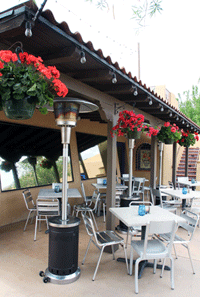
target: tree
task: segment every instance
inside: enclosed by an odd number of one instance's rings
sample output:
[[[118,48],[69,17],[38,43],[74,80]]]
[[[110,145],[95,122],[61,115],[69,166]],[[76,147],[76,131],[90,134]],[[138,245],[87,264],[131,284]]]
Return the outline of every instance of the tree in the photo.
[[[190,90],[184,92],[183,94],[184,98],[183,99],[179,93],[178,95],[179,99],[178,97],[179,108],[181,112],[182,112],[189,118],[198,125],[200,125],[200,91],[198,86],[194,86],[193,84],[191,92]]]
[[[140,27],[144,27],[146,25],[146,21],[147,17],[151,17],[157,13],[157,12],[161,13],[162,9],[161,5],[163,0],[132,0],[133,5],[131,6],[132,12],[132,19],[134,19]],[[114,19],[115,19],[115,9],[116,1],[110,0],[85,0],[85,1],[93,3],[97,6],[97,8],[104,10],[104,9],[111,10],[112,10],[112,14]]]

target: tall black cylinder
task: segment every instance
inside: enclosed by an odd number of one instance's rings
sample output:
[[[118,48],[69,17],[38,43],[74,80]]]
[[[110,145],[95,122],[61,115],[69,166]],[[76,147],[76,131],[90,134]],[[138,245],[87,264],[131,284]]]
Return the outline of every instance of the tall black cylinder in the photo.
[[[73,274],[77,271],[78,265],[78,251],[79,233],[79,229],[80,219],[76,218],[71,218],[67,224],[62,224],[56,223],[54,218],[53,223],[50,218],[49,223],[49,251],[48,268],[49,272],[55,275],[60,275],[60,276]]]

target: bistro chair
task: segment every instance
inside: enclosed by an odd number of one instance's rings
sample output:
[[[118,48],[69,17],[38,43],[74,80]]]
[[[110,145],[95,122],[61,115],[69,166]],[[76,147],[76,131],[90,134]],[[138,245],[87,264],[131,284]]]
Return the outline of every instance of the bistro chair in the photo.
[[[117,189],[116,187],[115,202],[115,206],[113,207],[120,207],[120,196],[123,195],[124,191],[126,188],[122,189]],[[103,204],[103,211],[104,223],[106,220],[106,201],[104,201]]]
[[[36,201],[36,206],[37,212],[36,217],[35,228],[34,241],[36,241],[37,228],[38,220],[39,222],[39,231],[41,231],[41,221],[46,221],[47,226],[47,230],[49,228],[48,225],[48,217],[57,216],[61,215],[60,214],[59,200],[57,198],[51,199],[46,199],[38,198]]]
[[[98,230],[98,228],[94,215],[94,213],[97,209],[100,199],[100,194],[96,189],[93,193],[93,195],[91,201],[89,205],[80,204],[78,205],[74,205],[73,209],[73,213],[72,216],[74,216],[78,217],[79,212],[84,213],[88,213],[91,219],[93,219],[94,222],[97,230]]]
[[[168,200],[163,200],[163,196],[167,196],[164,194],[162,194],[160,189],[154,189],[152,190],[153,196],[158,197],[160,201],[160,205],[159,206],[171,212],[174,212],[176,215],[177,210],[177,206],[175,205],[176,201],[177,200],[173,200],[167,201]]]
[[[193,198],[192,201],[191,208],[190,210],[196,214],[200,215],[200,198]],[[198,222],[199,220],[198,227],[200,227],[200,219],[199,218]]]
[[[199,217],[198,215],[188,210],[184,210],[181,214],[180,216],[184,218],[186,221],[183,223],[179,223],[179,228],[181,228],[181,236],[180,236],[176,234],[175,235],[173,243],[176,259],[178,259],[175,247],[176,244],[180,244],[186,248],[187,248],[192,268],[193,274],[195,274],[190,251],[189,247],[189,243],[190,243],[193,237],[197,224]],[[160,234],[158,238],[165,243],[167,243],[168,244],[170,240],[170,237],[168,233],[166,234]],[[164,262],[162,269],[162,275],[163,273],[165,261]]]
[[[128,240],[130,234],[131,236],[131,242],[133,236],[137,236],[139,233],[139,237],[141,235],[142,227],[140,226],[135,226],[128,228],[128,229],[126,241],[126,248],[128,244]],[[138,200],[136,201],[132,201],[129,203],[129,207],[136,206],[140,207],[138,206],[140,205],[145,205],[148,210],[150,206],[153,206],[152,202],[148,201],[144,201]]]
[[[33,213],[36,214],[36,206],[33,200],[30,190],[28,189],[29,188],[25,189],[22,193],[26,207],[29,212],[28,215],[25,225],[24,230],[25,231],[30,217],[32,212]],[[33,215],[32,219],[32,221],[34,217]]]
[[[103,252],[105,247],[110,246],[112,247],[113,260],[115,260],[114,249],[114,245],[119,245],[123,246],[125,257],[127,272],[129,272],[128,269],[128,264],[126,251],[124,243],[124,239],[118,235],[113,231],[108,230],[99,232],[96,231],[93,223],[92,218],[88,217],[85,213],[82,212],[82,215],[83,219],[86,229],[87,233],[90,237],[90,238],[82,264],[83,266],[85,262],[85,261],[91,242],[100,250],[100,254],[97,263],[95,271],[92,279],[94,282]]]
[[[177,230],[177,223],[174,221],[164,221],[156,222],[152,221],[146,225],[145,237],[144,240],[131,240],[130,265],[130,275],[132,275],[133,255],[134,249],[139,256],[135,262],[135,293],[138,293],[138,269],[140,261],[149,260],[154,260],[154,265],[153,270],[154,274],[156,271],[157,259],[163,259],[169,258],[171,261],[171,271],[170,269],[171,277],[171,288],[174,289],[174,261],[171,255],[171,251],[176,230]],[[163,233],[169,233],[169,243],[170,244],[166,245],[158,239],[149,239],[149,236],[153,234],[161,234]]]
[[[132,192],[132,196],[140,196],[140,194],[142,194],[142,198],[144,201],[144,190],[145,178],[142,178],[136,177],[133,179]]]
[[[81,182],[81,189],[84,200],[85,205],[88,205],[91,201],[92,200],[92,196],[86,196],[85,190],[83,182]]]

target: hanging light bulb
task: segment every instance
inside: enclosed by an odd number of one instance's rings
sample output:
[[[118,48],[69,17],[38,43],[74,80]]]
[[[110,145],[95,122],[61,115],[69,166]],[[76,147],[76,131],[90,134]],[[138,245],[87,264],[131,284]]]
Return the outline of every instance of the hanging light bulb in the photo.
[[[172,117],[173,113],[172,115],[172,112],[170,112],[169,117]]]
[[[152,99],[149,95],[148,100],[149,98],[149,105],[152,105],[153,104]]]
[[[25,31],[25,36],[27,37],[31,37],[32,36],[32,32],[31,28],[32,30],[32,25],[30,21],[27,21],[25,25],[26,30]]]
[[[138,95],[137,87],[136,86],[132,86],[133,95],[136,96]]]
[[[164,107],[162,106],[161,105],[160,111],[163,112],[164,111]]]
[[[86,63],[86,61],[85,52],[83,51],[82,50],[80,55],[81,55],[80,61],[82,64]]]
[[[117,81],[116,74],[114,72],[112,75],[112,82],[113,84],[117,83]]]

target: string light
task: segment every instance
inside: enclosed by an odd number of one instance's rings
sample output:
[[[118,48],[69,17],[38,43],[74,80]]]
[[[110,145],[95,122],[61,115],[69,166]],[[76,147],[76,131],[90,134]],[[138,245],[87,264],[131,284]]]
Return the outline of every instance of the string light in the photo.
[[[80,61],[82,64],[86,63],[86,61],[85,52],[83,51],[82,50],[80,55],[81,55]]]

